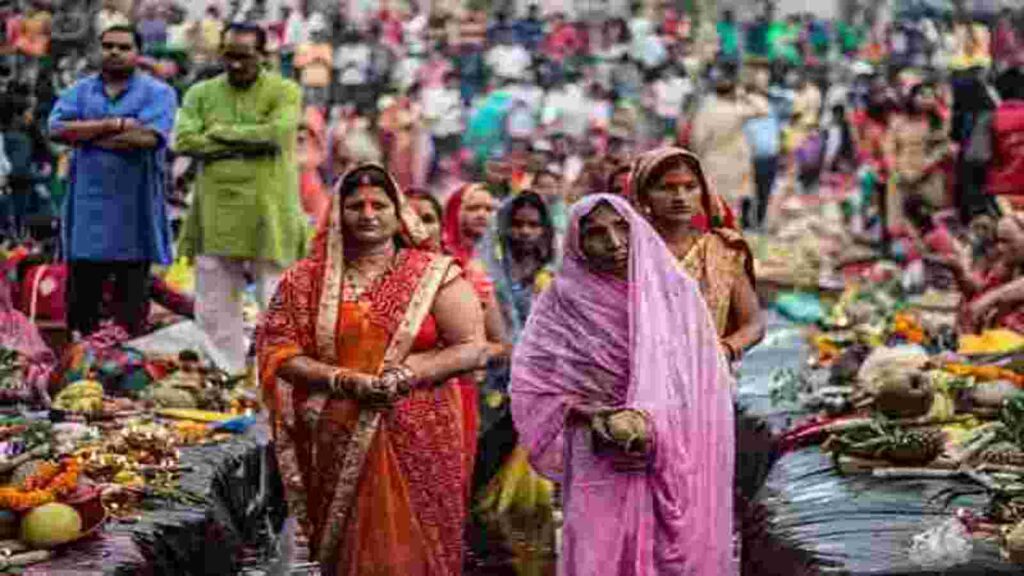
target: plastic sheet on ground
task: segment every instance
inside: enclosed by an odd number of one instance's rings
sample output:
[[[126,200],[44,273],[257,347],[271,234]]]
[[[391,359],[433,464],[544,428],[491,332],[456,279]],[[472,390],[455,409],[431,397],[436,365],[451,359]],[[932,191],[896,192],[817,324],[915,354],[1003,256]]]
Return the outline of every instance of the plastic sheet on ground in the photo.
[[[744,527],[745,573],[760,576],[792,576],[804,574],[968,575],[1021,573],[1021,567],[1002,561],[996,542],[975,540],[970,562],[941,571],[920,566],[910,559],[912,538],[950,518],[959,506],[980,511],[986,507],[989,498],[983,494],[959,496],[948,503],[944,496],[951,490],[977,492],[977,484],[949,479],[878,479],[866,474],[841,476],[835,469],[830,456],[813,446],[781,455],[771,454],[773,465],[756,496],[747,521],[758,525]],[[802,331],[777,315],[769,315],[768,336],[745,358],[738,386],[738,404],[747,416],[765,422],[773,432],[781,432],[805,415],[798,404],[772,405],[769,395],[772,372],[777,369],[800,369],[808,355]],[[764,466],[765,457],[747,456],[746,465]]]
[[[822,573],[855,574],[934,574],[936,570],[916,564],[911,558],[911,544],[915,536],[952,517],[957,506],[983,510],[989,500],[985,494],[958,497],[947,504],[944,494],[951,488],[971,489],[977,487],[970,483],[950,480],[880,479],[865,474],[842,476],[835,470],[830,457],[814,446],[786,454],[777,461],[757,499],[768,510],[767,531],[775,540],[807,553]],[[996,542],[976,539],[969,562],[937,573],[949,575],[1020,574],[1021,567],[1002,561]]]
[[[167,356],[175,356],[182,350],[190,349],[198,352],[210,360],[214,365],[223,368],[226,364],[222,355],[194,321],[183,321],[164,328],[125,343],[125,345],[140,351],[148,355]]]
[[[206,499],[206,505],[190,505],[162,502],[159,508],[144,511],[137,523],[109,522],[100,537],[69,547],[51,561],[30,566],[24,574],[43,576],[98,576],[151,574],[157,576],[182,576],[238,573],[243,549],[270,550],[275,544],[286,514],[282,487],[265,425],[256,425],[243,434],[224,442],[181,449],[180,464],[193,470],[182,474],[180,489]]]

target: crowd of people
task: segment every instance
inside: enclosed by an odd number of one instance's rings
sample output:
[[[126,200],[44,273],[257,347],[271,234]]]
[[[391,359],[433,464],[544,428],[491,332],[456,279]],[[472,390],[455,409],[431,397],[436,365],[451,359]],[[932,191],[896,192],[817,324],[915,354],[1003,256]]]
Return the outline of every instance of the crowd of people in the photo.
[[[195,266],[195,320],[231,374],[245,372],[254,354],[294,523],[320,565],[337,574],[456,574],[461,572],[466,517],[564,513],[563,573],[736,574],[733,504],[734,436],[732,394],[734,368],[765,333],[746,235],[770,229],[773,200],[845,189],[846,223],[854,237],[904,265],[942,269],[967,296],[961,327],[971,331],[994,323],[1024,331],[1024,217],[1014,211],[1024,187],[1022,40],[1012,13],[1001,14],[991,29],[981,20],[900,19],[885,25],[830,24],[807,15],[779,21],[771,9],[743,26],[725,12],[709,45],[683,12],[637,4],[629,17],[581,23],[533,5],[523,17],[384,12],[363,23],[283,7],[279,19],[212,8],[193,23],[175,5],[146,4],[133,24],[112,1],[97,16],[99,72],[76,80],[45,106],[22,93],[6,97],[3,139],[7,182],[5,231],[24,239],[28,207],[54,200],[41,181],[64,181],[60,250],[68,265],[68,329],[84,337],[110,318],[134,334],[144,332],[154,270],[183,257]],[[241,294],[252,283],[262,312],[254,343],[246,343]]]

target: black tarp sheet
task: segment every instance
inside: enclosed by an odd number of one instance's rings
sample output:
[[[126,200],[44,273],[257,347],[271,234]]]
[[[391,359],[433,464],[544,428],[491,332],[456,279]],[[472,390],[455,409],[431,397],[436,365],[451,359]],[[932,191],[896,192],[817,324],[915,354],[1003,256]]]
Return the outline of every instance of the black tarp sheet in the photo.
[[[271,550],[287,513],[283,496],[283,489],[265,425],[258,424],[225,442],[181,449],[181,465],[193,469],[181,475],[180,488],[205,499],[203,506],[160,501],[158,508],[144,511],[137,523],[109,522],[100,537],[73,545],[49,562],[33,565],[24,573],[49,576],[140,575],[171,576],[237,574],[243,549]]]
[[[844,476],[835,470],[830,457],[814,445],[784,454],[748,454],[743,457],[763,471],[767,465],[771,470],[760,484],[744,522],[744,575],[791,576],[806,574],[896,575],[975,575],[1024,573],[1024,567],[1002,562],[996,543],[976,539],[970,562],[941,572],[913,564],[909,554],[912,537],[953,516],[959,506],[980,511],[987,506],[987,496],[979,494],[947,498],[951,492],[977,492],[978,486],[966,480],[909,480],[880,479],[861,474]],[[746,416],[779,434],[804,415],[798,405],[772,405],[769,396],[772,372],[778,368],[799,368],[806,362],[807,350],[801,329],[772,316],[766,340],[745,359],[738,386],[738,405]]]

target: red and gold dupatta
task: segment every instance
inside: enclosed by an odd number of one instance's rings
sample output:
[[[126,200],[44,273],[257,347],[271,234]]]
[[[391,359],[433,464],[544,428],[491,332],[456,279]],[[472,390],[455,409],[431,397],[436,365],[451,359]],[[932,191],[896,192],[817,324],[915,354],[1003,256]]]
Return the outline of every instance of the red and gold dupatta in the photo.
[[[275,442],[292,510],[311,537],[311,547],[325,570],[350,573],[361,570],[358,558],[351,569],[338,565],[358,556],[360,551],[341,550],[340,541],[361,521],[353,516],[353,509],[369,474],[364,469],[369,453],[384,451],[384,461],[397,464],[386,469],[400,475],[409,465],[416,439],[393,437],[391,443],[379,441],[384,412],[348,404],[342,408],[323,393],[311,393],[277,379],[277,370],[289,359],[302,355],[337,366],[344,351],[338,335],[342,325],[342,279],[344,267],[339,194],[334,194],[328,218],[321,223],[310,257],[288,270],[257,335],[260,380],[274,421]],[[458,272],[451,258],[417,250],[403,250],[398,257],[398,269],[370,293],[367,319],[380,327],[377,332],[386,335],[380,349],[361,352],[381,359],[375,368],[378,372],[389,364],[403,362],[429,314],[437,291]],[[459,545],[439,541],[436,527],[420,526],[425,541],[410,547],[424,551],[425,560],[416,564],[429,566],[423,574],[448,574],[443,567],[458,563]],[[443,391],[424,392],[425,399],[411,398],[386,416],[403,435],[412,420],[445,402],[428,396],[441,396]],[[398,209],[403,226],[400,238],[405,245],[420,246],[427,240],[426,232],[392,181],[392,189],[388,191]],[[412,515],[425,499],[410,486],[404,490]],[[428,516],[444,516],[444,524],[455,524],[460,511],[431,510]],[[354,410],[357,416],[341,424],[324,420]],[[329,429],[344,432],[335,442],[320,442]],[[332,486],[325,486],[321,473],[335,479]],[[420,482],[420,478],[401,478],[394,482]],[[429,524],[412,517],[409,524]],[[307,510],[307,501],[317,508]],[[314,486],[317,494],[306,494]]]

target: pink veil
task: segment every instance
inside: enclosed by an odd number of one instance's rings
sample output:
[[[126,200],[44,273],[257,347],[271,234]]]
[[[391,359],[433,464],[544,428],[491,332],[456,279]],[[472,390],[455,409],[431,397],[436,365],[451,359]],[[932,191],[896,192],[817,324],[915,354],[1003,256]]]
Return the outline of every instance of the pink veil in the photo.
[[[650,414],[655,428],[652,462],[646,474],[647,496],[653,503],[654,535],[611,517],[600,528],[653,539],[655,574],[722,576],[736,574],[732,550],[734,433],[730,375],[718,347],[717,335],[696,282],[683,273],[656,232],[623,198],[599,193],[580,200],[571,211],[562,271],[534,306],[522,339],[514,353],[510,391],[515,425],[537,471],[557,480],[567,479],[572,492],[572,470],[565,470],[566,411],[575,404],[639,408]],[[579,243],[580,219],[605,201],[631,223],[629,283],[587,270]]]

